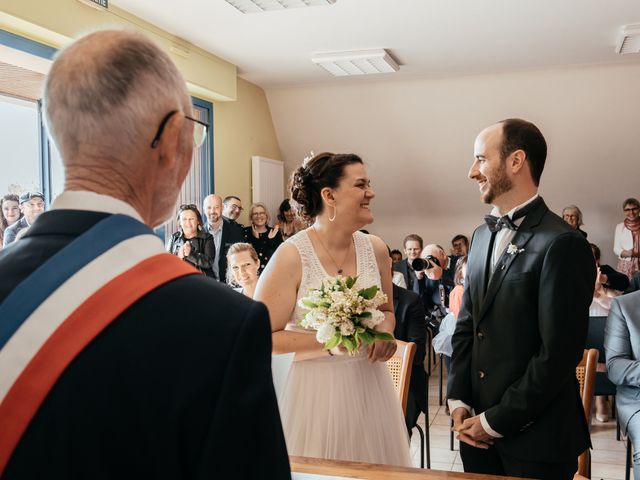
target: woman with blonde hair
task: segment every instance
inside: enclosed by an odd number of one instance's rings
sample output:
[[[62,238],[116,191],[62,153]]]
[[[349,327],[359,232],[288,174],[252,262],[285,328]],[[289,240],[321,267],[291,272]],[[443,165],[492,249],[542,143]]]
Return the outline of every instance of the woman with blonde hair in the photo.
[[[257,253],[260,263],[259,273],[263,270],[278,247],[283,241],[283,237],[277,224],[273,228],[269,226],[270,216],[267,208],[263,202],[257,202],[252,205],[249,211],[250,225],[244,228],[244,234],[246,242],[251,244]]]
[[[257,253],[251,244],[247,243],[236,243],[231,245],[227,253],[227,261],[228,265],[227,274],[227,283],[240,286],[234,289],[252,299],[258,280],[258,271],[260,263]]]

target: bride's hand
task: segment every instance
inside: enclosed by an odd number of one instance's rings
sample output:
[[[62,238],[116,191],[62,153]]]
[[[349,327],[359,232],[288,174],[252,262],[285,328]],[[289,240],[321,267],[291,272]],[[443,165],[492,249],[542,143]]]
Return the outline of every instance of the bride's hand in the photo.
[[[388,341],[382,340],[377,340],[372,344],[367,347],[368,351],[368,358],[370,362],[380,361],[381,362],[385,362],[391,358],[397,349],[397,345],[395,340]]]

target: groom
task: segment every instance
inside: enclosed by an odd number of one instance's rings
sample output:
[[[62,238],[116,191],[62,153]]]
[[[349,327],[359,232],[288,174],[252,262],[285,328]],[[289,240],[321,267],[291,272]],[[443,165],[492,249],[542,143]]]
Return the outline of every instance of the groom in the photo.
[[[461,455],[466,472],[555,480],[572,478],[577,468],[577,457],[590,443],[574,369],[582,357],[588,323],[588,310],[592,297],[596,272],[589,246],[583,236],[550,211],[537,192],[546,157],[546,142],[538,127],[523,119],[508,119],[486,128],[475,140],[474,160],[468,176],[478,182],[482,202],[493,205],[492,215],[485,216],[486,223],[476,229],[471,246],[465,292],[453,340],[453,353],[447,395],[455,429],[459,434]]]

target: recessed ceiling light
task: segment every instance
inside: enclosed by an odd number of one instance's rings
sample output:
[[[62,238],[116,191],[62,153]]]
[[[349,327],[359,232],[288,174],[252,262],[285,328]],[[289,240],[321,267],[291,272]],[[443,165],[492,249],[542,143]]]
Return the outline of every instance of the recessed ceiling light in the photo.
[[[224,0],[228,3],[243,13],[252,13],[295,8],[328,5],[334,4],[337,0]]]
[[[311,60],[335,76],[363,75],[367,74],[390,73],[395,72],[399,70],[399,66],[386,50],[382,49],[370,50],[342,52],[319,54],[312,57]]]
[[[640,53],[640,24],[636,24],[634,25],[628,25],[623,27],[621,36],[616,47],[616,52],[620,54]]]

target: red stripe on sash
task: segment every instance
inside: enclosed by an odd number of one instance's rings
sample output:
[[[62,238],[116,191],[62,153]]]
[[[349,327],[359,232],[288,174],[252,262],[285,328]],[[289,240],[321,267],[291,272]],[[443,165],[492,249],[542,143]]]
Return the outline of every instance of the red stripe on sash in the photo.
[[[66,368],[83,349],[116,318],[138,300],[160,286],[182,276],[201,273],[187,263],[170,254],[163,253],[150,257],[116,277],[102,287],[75,310],[55,331],[29,363],[8,392],[4,400],[0,405],[0,477],[17,444],[44,400]]]

